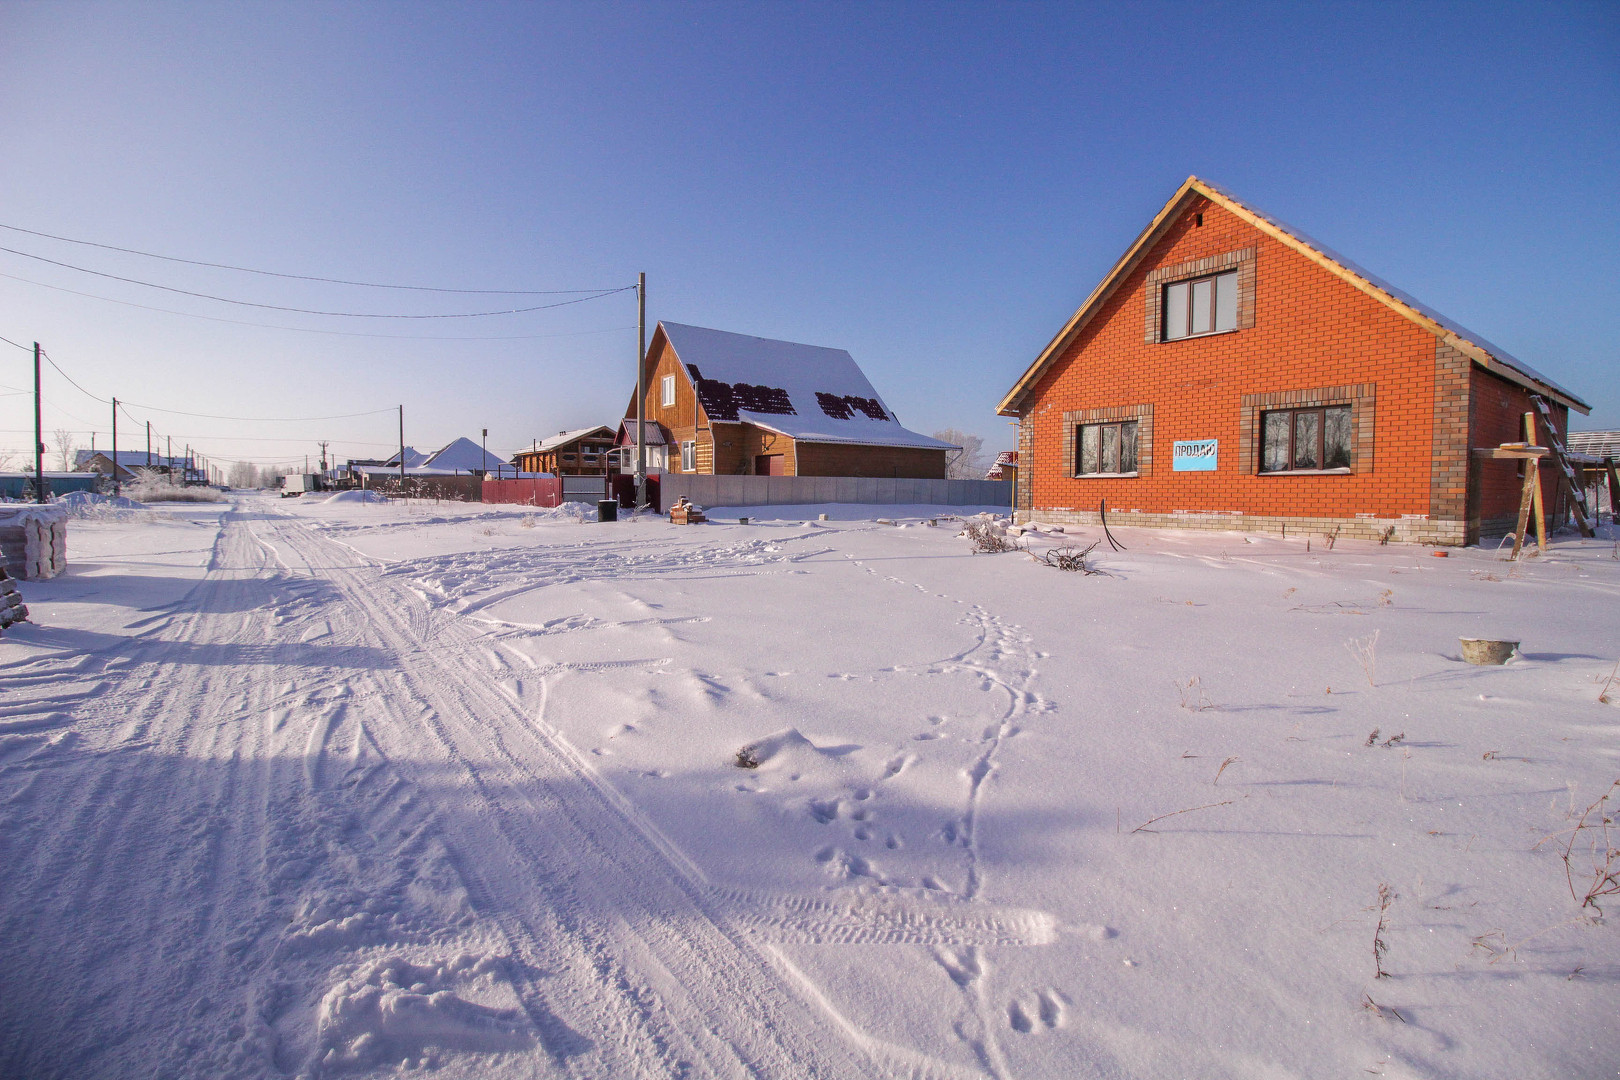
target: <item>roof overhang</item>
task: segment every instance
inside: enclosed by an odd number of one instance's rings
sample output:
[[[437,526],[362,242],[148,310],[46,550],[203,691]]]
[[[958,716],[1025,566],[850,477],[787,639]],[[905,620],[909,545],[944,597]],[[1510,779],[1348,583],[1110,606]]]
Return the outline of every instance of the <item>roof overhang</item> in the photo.
[[[1556,386],[1526,374],[1482,347],[1293,233],[1246,206],[1217,187],[1190,175],[997,406],[998,415],[1017,416],[1026,397],[1176,220],[1185,204],[1201,197],[1211,201],[1385,306],[1419,325],[1487,371],[1586,415],[1591,408],[1583,401]]]

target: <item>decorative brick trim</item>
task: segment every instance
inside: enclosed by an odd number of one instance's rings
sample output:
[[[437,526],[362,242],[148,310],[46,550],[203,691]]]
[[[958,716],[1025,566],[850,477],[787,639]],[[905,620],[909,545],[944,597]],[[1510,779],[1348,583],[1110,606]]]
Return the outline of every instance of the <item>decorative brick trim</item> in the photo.
[[[1256,247],[1251,246],[1236,251],[1156,268],[1146,275],[1146,304],[1145,341],[1151,345],[1162,341],[1162,308],[1163,286],[1176,280],[1203,276],[1235,268],[1239,271],[1237,329],[1253,328],[1255,315],[1256,271]]]
[[[1068,477],[1079,477],[1075,443],[1075,430],[1078,425],[1134,419],[1138,425],[1137,439],[1138,455],[1137,477],[1152,476],[1153,450],[1153,404],[1114,406],[1063,412],[1064,422],[1061,442],[1062,466]]]
[[[1019,459],[1015,483],[1015,506],[1020,510],[1029,511],[1033,505],[1033,484],[1035,472],[1035,456],[1034,419],[1032,410],[1027,409],[1020,414],[1017,436]]]
[[[1242,395],[1241,401],[1241,422],[1239,442],[1239,472],[1245,476],[1259,473],[1260,426],[1262,413],[1274,409],[1350,405],[1352,434],[1350,470],[1353,475],[1373,472],[1376,399],[1376,383],[1366,383]]]
[[[1334,536],[1345,539],[1389,541],[1442,546],[1463,546],[1466,542],[1462,520],[1436,520],[1426,515],[1329,517],[1313,517],[1206,512],[1154,513],[1109,508],[1108,523],[1111,528],[1131,527],[1172,528],[1282,534],[1292,537]],[[1031,512],[1021,507],[1015,518],[1021,523],[1034,522],[1099,527],[1101,518],[1095,510],[1047,509]]]
[[[1470,457],[1470,409],[1471,359],[1437,338],[1436,344],[1430,491],[1430,515],[1435,518],[1462,520],[1467,512],[1467,497]]]

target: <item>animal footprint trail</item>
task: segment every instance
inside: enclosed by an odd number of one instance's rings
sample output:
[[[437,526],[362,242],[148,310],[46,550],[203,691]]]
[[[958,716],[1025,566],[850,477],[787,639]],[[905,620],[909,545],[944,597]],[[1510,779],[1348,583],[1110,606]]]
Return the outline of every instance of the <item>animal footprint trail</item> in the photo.
[[[1040,1034],[1063,1027],[1066,1021],[1066,997],[1052,987],[1035,991],[1032,995],[1017,997],[1007,1005],[1008,1026],[1020,1034]]]

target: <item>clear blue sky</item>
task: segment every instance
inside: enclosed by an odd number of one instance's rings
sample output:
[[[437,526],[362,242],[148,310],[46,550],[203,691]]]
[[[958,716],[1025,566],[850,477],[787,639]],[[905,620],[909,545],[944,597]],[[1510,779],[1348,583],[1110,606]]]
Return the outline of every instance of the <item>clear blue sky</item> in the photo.
[[[338,278],[464,288],[563,289],[623,286],[648,273],[650,317],[849,349],[906,425],[926,432],[951,425],[1010,446],[996,402],[1181,181],[1194,172],[1296,226],[1546,372],[1595,405],[1576,428],[1620,427],[1614,323],[1620,308],[1620,5],[1226,4],[109,4],[0,2],[0,224],[194,259]],[[150,406],[242,417],[324,416],[404,405],[408,442],[430,448],[488,426],[491,448],[509,451],[560,429],[614,422],[628,400],[635,350],[633,293],[515,317],[401,321],[338,319],[236,307],[114,282],[0,251],[0,335],[26,345],[37,339],[87,390]],[[0,230],[0,245],[114,274],[263,303],[354,312],[436,313],[510,307],[524,298],[440,296],[289,282],[156,262]],[[294,461],[327,437],[341,455],[388,452],[392,415],[308,424],[226,421],[131,410],[221,460]],[[0,450],[29,447],[31,358],[0,343]],[[46,424],[107,440],[108,412],[47,370]],[[42,284],[219,318],[342,332],[308,333],[181,317],[41,288]]]

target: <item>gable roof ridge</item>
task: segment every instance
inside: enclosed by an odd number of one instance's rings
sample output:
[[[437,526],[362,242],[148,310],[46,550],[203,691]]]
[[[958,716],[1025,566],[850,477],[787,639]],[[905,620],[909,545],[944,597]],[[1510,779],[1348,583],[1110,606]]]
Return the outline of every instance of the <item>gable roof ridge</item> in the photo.
[[[1190,193],[1204,196],[1376,300],[1424,328],[1494,374],[1539,393],[1543,393],[1580,412],[1589,413],[1590,405],[1509,353],[1355,264],[1296,228],[1240,200],[1220,186],[1191,174],[1010,390],[996,409],[999,415],[1014,415],[1021,401],[1157,241]]]

